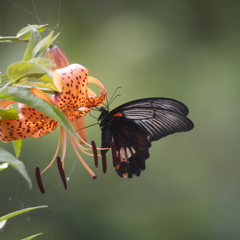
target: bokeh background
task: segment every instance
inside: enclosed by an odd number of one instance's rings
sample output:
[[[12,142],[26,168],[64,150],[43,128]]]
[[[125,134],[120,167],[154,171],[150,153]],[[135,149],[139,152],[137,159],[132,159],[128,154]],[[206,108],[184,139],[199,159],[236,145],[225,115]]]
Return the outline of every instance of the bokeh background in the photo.
[[[99,79],[105,86],[110,97],[118,86],[122,87],[119,91],[121,97],[116,98],[110,107],[113,108],[127,101],[145,97],[170,97],[184,102],[190,109],[190,117],[195,124],[194,131],[172,135],[154,143],[150,151],[151,156],[147,161],[147,168],[139,178],[122,179],[117,176],[109,161],[108,173],[104,175],[100,168],[95,171],[99,178],[93,181],[78,161],[70,146],[67,151],[66,173],[69,178],[67,192],[63,189],[56,166],[51,167],[43,176],[46,194],[42,195],[37,188],[34,176],[35,166],[45,167],[52,158],[57,144],[58,131],[39,139],[25,139],[21,157],[35,185],[31,191],[22,177],[15,170],[10,168],[0,173],[0,216],[27,207],[42,205],[49,205],[47,209],[37,210],[11,219],[0,232],[0,239],[6,240],[23,238],[39,232],[44,234],[35,239],[54,240],[96,239],[117,240],[127,239],[150,240],[160,239],[167,240],[240,240],[240,196],[239,127],[240,113],[239,109],[240,69],[240,1],[190,0],[139,0],[122,1],[64,0],[31,0],[0,0],[0,36],[14,35],[27,24],[35,24],[50,23],[50,29],[61,33],[56,43],[65,50],[70,61],[80,63],[89,69],[91,75]],[[26,46],[23,42],[22,43],[0,44],[0,71],[5,74],[8,65],[21,59]],[[88,139],[94,139],[99,144],[100,130],[97,125],[88,129]],[[97,123],[95,118],[87,116],[87,124]],[[13,152],[10,144],[0,143],[1,146]],[[93,168],[92,158],[84,157]],[[99,112],[93,112],[94,116],[98,117]]]

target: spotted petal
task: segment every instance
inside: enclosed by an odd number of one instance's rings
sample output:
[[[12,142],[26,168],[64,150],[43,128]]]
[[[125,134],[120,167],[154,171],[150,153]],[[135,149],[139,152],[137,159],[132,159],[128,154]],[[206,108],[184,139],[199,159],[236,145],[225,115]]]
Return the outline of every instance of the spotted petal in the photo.
[[[87,95],[88,91],[87,90],[88,70],[84,67],[80,65],[76,64],[73,64],[65,68],[58,69],[53,72],[53,80],[60,93],[59,96],[59,101],[56,106],[62,110],[63,111],[67,109],[77,109],[81,107],[86,106],[85,105],[87,101]]]

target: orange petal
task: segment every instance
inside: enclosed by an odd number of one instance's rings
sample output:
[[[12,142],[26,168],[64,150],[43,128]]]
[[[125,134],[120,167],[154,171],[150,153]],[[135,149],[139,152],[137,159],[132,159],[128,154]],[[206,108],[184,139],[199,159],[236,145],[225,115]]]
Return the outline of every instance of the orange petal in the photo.
[[[70,120],[73,121],[75,119],[77,119],[86,115],[91,109],[91,108],[86,107],[82,107],[80,108],[79,108],[75,110],[71,109],[67,109],[65,112],[65,113]]]
[[[72,124],[74,128],[74,129],[79,136],[81,138],[85,141],[87,141],[86,126],[84,117],[79,117],[81,118],[75,119],[76,120],[72,121]],[[80,143],[82,143],[81,140]]]
[[[88,97],[95,97],[96,95],[96,93],[89,88],[88,89]]]
[[[8,142],[14,140],[22,139],[28,137],[32,135],[36,132],[38,131],[38,129],[42,127],[42,123],[38,122],[39,123],[33,123],[25,119],[17,119],[11,120],[7,119],[3,119],[1,120],[0,121],[0,139],[4,142]]]
[[[34,87],[33,86],[30,90],[31,93],[39,98],[40,98],[52,104],[55,104],[53,100],[50,96],[46,94],[42,91],[41,90]]]
[[[59,123],[49,118],[47,118],[46,120],[45,118],[44,125],[43,123],[42,128],[38,129],[38,131],[32,135],[32,137],[37,138],[39,138],[51,132],[56,129],[59,124]]]
[[[6,108],[15,103],[14,101],[6,100],[1,100],[0,103],[0,108]]]
[[[32,122],[40,121],[45,118],[47,118],[47,115],[46,115],[31,107],[27,105],[20,103],[19,102],[18,107],[20,112],[19,116],[20,118],[24,118],[29,121]]]
[[[104,87],[100,81],[92,77],[89,77],[88,80],[89,83],[93,83],[97,85],[101,88],[101,92],[99,96],[97,97],[93,96],[89,96],[88,101],[89,102],[85,105],[88,107],[93,107],[103,104],[106,100],[106,91]]]
[[[0,122],[0,138],[3,142],[7,142],[20,139],[23,139],[31,136],[37,138],[41,137],[48,133],[49,133],[54,130],[58,126],[57,122],[49,118],[47,118],[41,121],[33,122],[23,118],[19,119],[1,119]]]
[[[59,69],[58,69],[53,72],[53,80],[55,85],[61,93],[57,95],[60,97],[59,98],[59,102],[57,103],[57,107],[61,109],[63,111],[66,109],[72,108],[70,109],[79,108],[85,106],[85,105],[87,101],[87,92],[88,92],[87,88],[88,70],[84,67],[78,64],[73,64],[65,68]]]
[[[20,115],[18,116],[25,118],[30,121],[33,122],[40,121],[48,116],[39,111],[27,105],[20,103],[18,105],[20,111]],[[52,104],[54,104],[54,102],[52,98],[51,97],[40,90],[36,88],[32,87],[30,90],[31,93],[39,98],[43,99]]]

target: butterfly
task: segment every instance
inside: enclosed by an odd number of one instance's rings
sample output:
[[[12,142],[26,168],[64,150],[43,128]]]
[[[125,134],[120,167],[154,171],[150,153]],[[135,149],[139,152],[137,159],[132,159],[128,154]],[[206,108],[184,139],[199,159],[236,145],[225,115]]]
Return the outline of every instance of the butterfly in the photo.
[[[153,97],[155,98],[145,98],[131,101],[119,106],[111,111],[103,107],[99,109],[101,113],[98,119],[101,130],[101,140],[102,148],[109,148],[114,146],[114,151],[115,157],[114,164],[116,171],[120,177],[126,177],[131,178],[134,176],[140,176],[141,171],[145,170],[145,161],[150,157],[149,150],[151,146],[151,142],[158,140],[168,135],[178,132],[190,131],[194,126],[193,122],[186,117],[188,114],[188,108],[182,103],[176,100],[167,98]],[[108,150],[101,150],[102,155],[105,155]]]

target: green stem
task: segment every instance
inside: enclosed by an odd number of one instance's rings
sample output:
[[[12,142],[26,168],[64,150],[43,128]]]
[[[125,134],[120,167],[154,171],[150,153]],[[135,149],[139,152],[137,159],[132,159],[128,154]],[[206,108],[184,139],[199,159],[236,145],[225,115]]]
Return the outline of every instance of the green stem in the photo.
[[[0,41],[7,41],[5,40],[12,41],[17,41],[24,42],[28,42],[29,40],[24,39],[20,39],[17,37],[11,36],[8,36],[4,37],[0,37]]]

